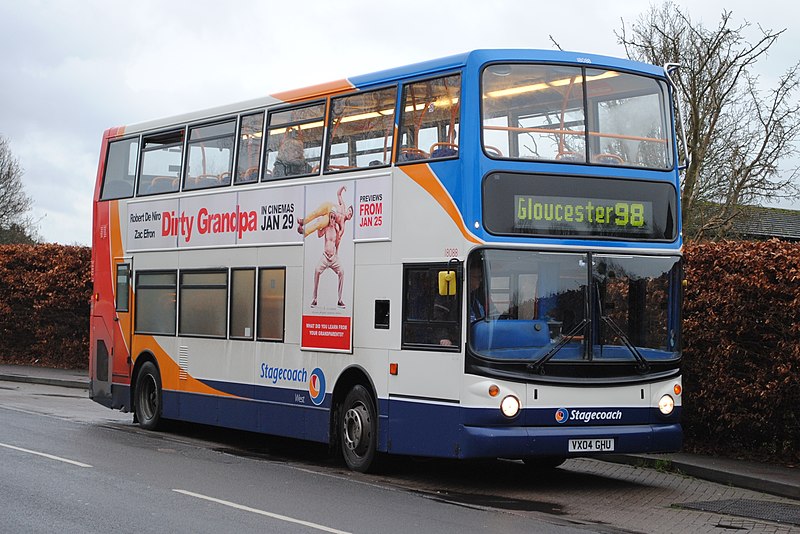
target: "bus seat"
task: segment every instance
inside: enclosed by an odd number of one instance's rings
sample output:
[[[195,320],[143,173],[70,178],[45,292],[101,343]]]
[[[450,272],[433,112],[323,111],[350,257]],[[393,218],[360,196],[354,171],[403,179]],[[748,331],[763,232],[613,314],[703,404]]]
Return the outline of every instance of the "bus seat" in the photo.
[[[620,165],[624,163],[624,159],[620,156],[616,154],[610,153],[601,153],[593,156],[592,161],[596,163],[616,165]]]
[[[498,148],[494,146],[488,145],[484,145],[484,148],[487,153],[491,156],[498,157],[503,157],[503,155],[502,151]]]
[[[258,166],[254,166],[248,168],[242,173],[237,177],[237,183],[250,182],[257,181],[259,168]]]
[[[430,158],[442,158],[454,156],[458,156],[458,145],[451,143],[434,143],[430,148]]]
[[[537,320],[499,320],[495,321],[479,321],[472,326],[473,345],[476,350],[487,350],[532,347],[544,347],[550,343],[550,334],[548,325],[545,321]]]
[[[581,153],[566,151],[562,151],[557,154],[555,158],[557,161],[578,162],[583,162],[585,159],[585,155]]]
[[[177,178],[165,176],[157,176],[152,179],[146,191],[146,194],[160,193],[165,192],[172,192],[177,191]]]
[[[428,153],[420,149],[411,147],[400,148],[400,150],[397,161],[399,162],[403,162],[420,160],[427,159],[430,157]]]

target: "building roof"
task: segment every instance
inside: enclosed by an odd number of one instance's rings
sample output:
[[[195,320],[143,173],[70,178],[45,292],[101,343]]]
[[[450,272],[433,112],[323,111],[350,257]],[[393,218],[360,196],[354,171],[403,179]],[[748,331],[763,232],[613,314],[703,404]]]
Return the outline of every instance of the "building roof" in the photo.
[[[800,210],[779,209],[754,206],[745,206],[741,216],[736,218],[733,222],[731,232],[741,236],[759,239],[774,238],[796,241],[800,241]]]

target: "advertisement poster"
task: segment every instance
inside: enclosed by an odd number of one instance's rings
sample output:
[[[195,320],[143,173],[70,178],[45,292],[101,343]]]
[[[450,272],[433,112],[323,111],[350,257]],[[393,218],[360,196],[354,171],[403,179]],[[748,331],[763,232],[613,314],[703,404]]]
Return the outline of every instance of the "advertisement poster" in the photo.
[[[238,239],[237,244],[244,245],[263,244],[272,245],[296,243],[302,243],[302,236],[297,230],[297,218],[303,207],[304,186],[299,186],[284,187],[250,191],[239,194],[238,203],[241,211],[256,212],[256,229],[252,232],[245,232]]]
[[[127,251],[182,248],[219,247],[242,245],[265,245],[298,244],[303,243],[303,237],[297,230],[297,212],[303,208],[304,187],[299,186],[240,192],[230,192],[191,196],[179,199],[155,200],[128,203],[128,226]]]
[[[181,224],[186,224],[180,220],[178,208],[179,203],[178,199],[170,199],[142,202],[127,202],[127,247],[128,251],[167,248],[175,248],[177,244],[177,238]]]
[[[360,241],[391,240],[391,184],[391,176],[385,176],[376,178],[360,180],[357,182],[355,215],[354,216],[355,240]]]
[[[301,345],[304,349],[352,352],[352,320],[354,264],[354,238],[355,200],[354,181],[307,186],[305,193],[305,208],[302,216],[297,219],[297,230],[304,240],[302,340]]]

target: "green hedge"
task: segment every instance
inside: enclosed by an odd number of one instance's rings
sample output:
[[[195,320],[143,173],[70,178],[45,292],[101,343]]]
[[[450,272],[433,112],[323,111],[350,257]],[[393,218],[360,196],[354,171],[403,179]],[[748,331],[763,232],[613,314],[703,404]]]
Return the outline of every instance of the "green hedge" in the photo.
[[[684,424],[687,450],[753,457],[765,460],[792,462],[800,461],[800,245],[770,240],[766,242],[718,242],[687,245],[685,252],[687,284],[684,299]],[[0,361],[68,368],[87,368],[90,288],[90,252],[89,248],[53,245],[0,245]]]

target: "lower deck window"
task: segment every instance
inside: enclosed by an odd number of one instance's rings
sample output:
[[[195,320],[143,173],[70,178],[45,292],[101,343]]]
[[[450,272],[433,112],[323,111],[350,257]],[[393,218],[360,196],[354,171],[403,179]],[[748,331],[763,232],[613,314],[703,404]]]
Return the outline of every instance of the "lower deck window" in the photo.
[[[282,341],[284,336],[285,287],[285,268],[264,268],[259,271],[258,297],[258,339],[266,341]]]
[[[175,271],[170,272],[152,272],[138,273],[137,280],[135,324],[134,328],[136,333],[174,335],[176,331],[176,287],[177,275]]]
[[[253,339],[254,332],[255,300],[255,269],[233,269],[231,277],[230,334],[231,339]]]
[[[227,295],[227,271],[205,271],[201,272],[181,272],[179,331],[181,335],[219,337],[226,337]]]

